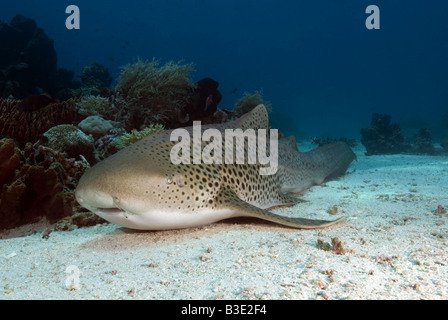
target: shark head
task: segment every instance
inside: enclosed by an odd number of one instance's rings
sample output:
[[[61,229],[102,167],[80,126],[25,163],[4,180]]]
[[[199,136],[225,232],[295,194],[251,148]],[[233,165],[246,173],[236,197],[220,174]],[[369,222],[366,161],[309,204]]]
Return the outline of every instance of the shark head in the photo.
[[[176,166],[171,163],[169,157],[169,151],[173,144],[170,140],[163,140],[155,142],[151,140],[141,141],[121,151],[99,163],[87,171],[80,180],[75,193],[77,201],[84,207],[108,221],[127,228],[150,230],[176,229],[210,223],[226,217],[216,212],[210,216],[213,200],[221,185],[217,178],[218,172],[203,165],[192,165]]]
[[[135,149],[128,153],[118,153],[101,162],[89,169],[82,177],[75,192],[75,196],[78,202],[84,207],[103,218],[113,223],[130,228],[135,228],[137,223],[135,219],[142,216],[149,210],[144,201],[150,201],[155,204],[150,209],[155,212],[158,211],[156,197],[158,196],[152,191],[167,183],[162,172],[152,171],[148,172],[149,166],[143,175],[142,173],[143,168],[136,166],[135,157],[138,150]]]

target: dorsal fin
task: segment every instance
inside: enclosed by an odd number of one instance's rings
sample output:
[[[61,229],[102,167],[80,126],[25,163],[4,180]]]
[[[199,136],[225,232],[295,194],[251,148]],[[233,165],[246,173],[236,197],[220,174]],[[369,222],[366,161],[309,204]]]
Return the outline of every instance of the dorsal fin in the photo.
[[[236,128],[240,128],[244,130],[249,129],[268,129],[269,124],[268,113],[266,108],[263,104],[259,104],[259,105],[233,122],[232,125],[236,127]]]

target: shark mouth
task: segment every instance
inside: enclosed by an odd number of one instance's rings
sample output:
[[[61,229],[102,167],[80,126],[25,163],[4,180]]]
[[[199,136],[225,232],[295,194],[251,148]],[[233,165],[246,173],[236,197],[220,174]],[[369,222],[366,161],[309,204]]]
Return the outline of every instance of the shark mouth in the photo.
[[[93,212],[104,219],[117,224],[120,224],[116,222],[122,219],[128,220],[130,216],[134,215],[133,214],[125,210],[118,208],[98,208]]]
[[[132,223],[128,220],[135,215],[129,212],[119,208],[94,208],[96,209],[91,211],[100,217],[112,223],[122,226],[127,227],[131,227]]]
[[[98,208],[94,211],[97,213],[107,215],[117,215],[126,213],[125,211],[119,208]]]

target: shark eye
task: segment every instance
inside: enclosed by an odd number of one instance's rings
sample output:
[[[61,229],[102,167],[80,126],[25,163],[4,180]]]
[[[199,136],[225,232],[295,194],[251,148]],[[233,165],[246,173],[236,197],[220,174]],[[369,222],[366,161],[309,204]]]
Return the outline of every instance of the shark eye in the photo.
[[[169,177],[167,179],[167,183],[170,184],[174,183],[173,182],[173,178]]]

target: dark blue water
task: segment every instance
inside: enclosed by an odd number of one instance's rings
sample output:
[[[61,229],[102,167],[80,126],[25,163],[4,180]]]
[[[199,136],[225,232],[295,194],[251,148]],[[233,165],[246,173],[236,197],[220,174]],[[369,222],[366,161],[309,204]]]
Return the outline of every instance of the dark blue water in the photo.
[[[224,97],[219,107],[231,109],[235,101],[246,91],[263,90],[265,99],[272,102],[274,124],[288,133],[311,135],[346,135],[358,138],[360,128],[369,125],[372,112],[388,113],[403,126],[405,133],[411,134],[422,125],[430,125],[436,138],[448,138],[448,115],[448,1],[319,0],[315,1],[283,0],[132,0],[125,1],[92,0],[23,0],[9,1],[1,0],[0,19],[9,21],[17,12],[34,19],[55,42],[58,59],[58,66],[74,70],[80,75],[83,66],[95,61],[107,66],[114,76],[118,76],[120,66],[135,61],[137,57],[147,59],[158,58],[165,61],[182,59],[195,64],[194,80],[211,77],[220,82],[220,90]],[[81,12],[81,30],[67,30],[65,8],[71,4],[77,5]],[[369,30],[365,27],[366,7],[372,3],[380,8],[380,30]]]

